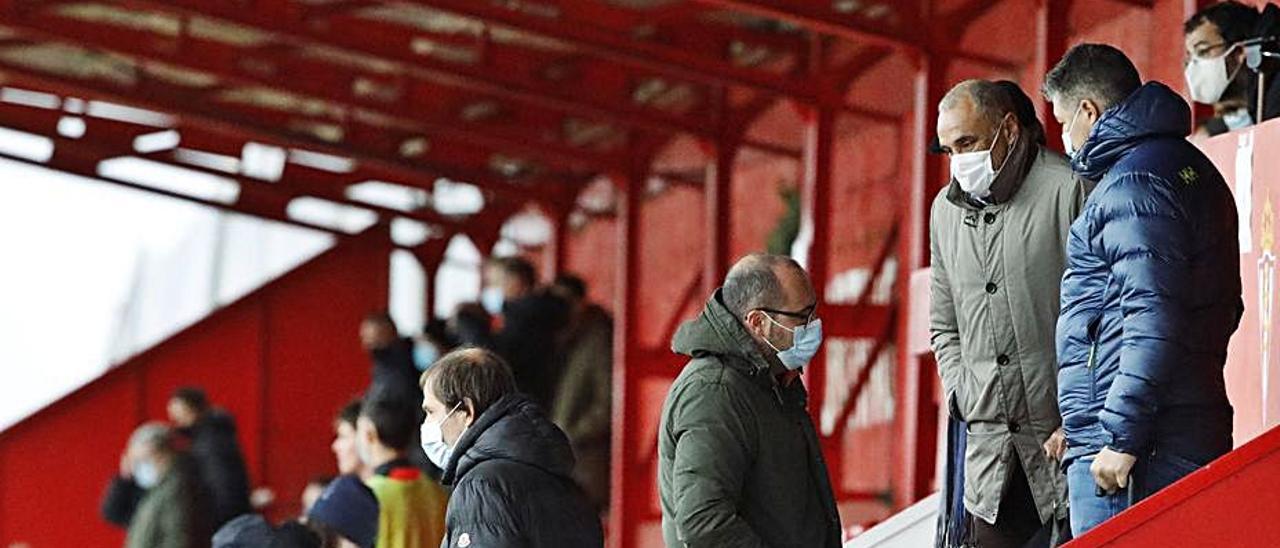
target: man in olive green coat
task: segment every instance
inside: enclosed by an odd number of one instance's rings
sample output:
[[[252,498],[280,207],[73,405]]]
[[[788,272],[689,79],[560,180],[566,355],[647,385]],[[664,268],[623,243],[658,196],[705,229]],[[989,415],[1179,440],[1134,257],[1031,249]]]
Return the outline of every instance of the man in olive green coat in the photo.
[[[659,484],[665,545],[672,547],[707,548],[839,548],[841,535],[839,518],[817,435],[806,409],[807,394],[798,377],[821,344],[821,321],[815,318],[816,296],[804,270],[790,258],[773,255],[750,255],[738,262],[698,318],[683,325],[674,337],[673,351],[692,358],[674,383],[664,405],[659,432]]]
[[[138,428],[131,437],[120,463],[120,475],[112,480],[102,505],[102,514],[109,522],[129,529],[125,545],[129,548],[197,548],[209,546],[213,532],[210,517],[212,506],[191,458],[175,449],[172,429],[160,423],[147,423]]]
[[[1061,155],[1041,147],[1039,122],[1020,123],[1012,94],[993,82],[973,80],[958,84],[939,105],[938,134],[941,150],[950,156],[952,179],[934,201],[931,214],[931,340],[951,415],[968,423],[964,491],[965,508],[977,518],[973,523],[976,540],[981,547],[1022,546],[1049,524],[1065,519],[1065,483],[1056,462],[1063,450],[1056,386],[1055,324],[1059,306],[1059,287],[1065,265],[1065,245],[1070,226],[1083,204],[1085,190]]]

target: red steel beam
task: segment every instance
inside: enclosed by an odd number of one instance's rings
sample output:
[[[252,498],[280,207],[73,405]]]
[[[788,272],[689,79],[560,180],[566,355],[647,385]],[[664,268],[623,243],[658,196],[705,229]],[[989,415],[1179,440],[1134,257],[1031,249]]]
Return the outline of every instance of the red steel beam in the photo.
[[[489,127],[485,124],[469,124],[422,107],[423,94],[408,92],[393,103],[358,91],[362,82],[392,85],[393,80],[383,76],[375,78],[333,63],[268,56],[257,51],[229,46],[224,43],[183,34],[176,39],[177,48],[156,41],[154,36],[140,36],[137,32],[107,25],[98,25],[90,32],[85,32],[84,23],[53,16],[40,16],[11,8],[0,12],[0,21],[24,34],[44,39],[76,43],[149,61],[181,66],[216,75],[226,84],[249,87],[260,86],[279,89],[301,96],[320,99],[349,109],[365,109],[398,119],[419,127],[426,136],[462,142],[497,151],[534,156],[569,167],[587,165],[606,170],[620,163],[623,156],[547,142],[528,128],[518,128],[514,131]],[[324,74],[325,78],[314,78],[314,74]],[[326,85],[333,80],[342,85]],[[245,58],[253,59],[253,64],[245,62]]]
[[[872,24],[834,11],[831,2],[819,4],[798,0],[693,0],[697,3],[784,21],[809,28],[817,32],[856,42],[912,50],[923,49],[925,39],[917,33],[908,31],[897,32],[876,27]],[[919,19],[918,13],[907,16],[902,26],[909,29],[914,26],[910,23]],[[895,2],[888,5],[899,7],[912,3]]]
[[[589,54],[602,59],[677,77],[681,79],[713,86],[736,85],[809,101],[814,100],[814,91],[808,83],[783,75],[745,69],[684,51],[667,48],[659,44],[630,39],[618,33],[580,25],[566,26],[553,19],[527,16],[517,11],[519,4],[511,4],[516,10],[497,4],[467,0],[429,0],[422,3],[471,17],[567,41]]]
[[[277,184],[178,161],[172,158],[172,150],[153,154],[139,154],[132,148],[132,138],[159,130],[155,128],[99,118],[80,117],[86,126],[85,136],[74,140],[58,135],[57,125],[64,112],[4,103],[0,103],[0,125],[49,138],[55,145],[55,156],[44,166],[90,177],[106,179],[80,163],[92,161],[94,169],[101,161],[124,157],[135,157],[182,169],[235,181],[240,189],[239,199],[235,203],[222,205],[221,209],[232,209],[248,214],[278,220],[284,216],[283,207],[296,198],[310,196],[345,205],[373,211],[385,220],[395,217],[405,218],[436,226],[437,230],[458,231],[466,225],[459,219],[449,219],[430,211],[402,211],[348,199],[340,186],[332,186],[325,173],[292,164],[286,166],[286,173]],[[122,135],[126,138],[104,143],[101,137],[112,134]],[[75,161],[68,164],[68,152]],[[181,134],[182,128],[171,128]],[[167,196],[173,192],[163,191]]]
[[[200,103],[196,97],[176,95],[161,87],[152,85],[147,90],[109,89],[115,87],[103,82],[88,83],[65,77],[35,71],[3,60],[0,64],[0,73],[11,79],[32,84],[34,88],[77,97],[100,99],[121,104],[134,105],[175,115],[186,124],[228,135],[252,136],[255,140],[287,147],[301,148],[353,159],[365,168],[388,175],[394,180],[407,181],[416,186],[427,187],[441,177],[472,184],[490,191],[521,200],[541,201],[562,191],[560,181],[534,179],[523,181],[531,184],[527,189],[516,185],[522,181],[504,181],[493,175],[469,168],[401,159],[387,151],[351,144],[339,146],[306,136],[287,133],[278,128],[268,127],[249,117],[229,115]]]
[[[640,367],[637,354],[639,349],[637,333],[640,260],[639,259],[641,196],[646,175],[641,165],[623,174],[612,174],[619,191],[616,226],[616,277],[613,386],[613,416],[611,470],[611,498],[607,545],[611,548],[622,548],[634,545],[638,519],[650,502],[643,499],[644,490],[640,484],[644,479],[636,476],[636,457],[639,452],[638,428],[630,427],[638,423],[637,402]]]
[[[407,78],[460,89],[465,92],[510,100],[528,105],[653,131],[704,134],[706,119],[666,112],[660,109],[638,107],[624,95],[613,100],[604,100],[598,87],[567,85],[560,82],[521,77],[517,71],[494,70],[490,67],[449,62],[418,54],[412,50],[413,33],[402,30],[393,33],[390,25],[382,25],[384,31],[370,34],[346,32],[350,19],[322,24],[304,17],[301,13],[253,10],[252,6],[199,0],[174,0],[166,2],[141,0],[142,5],[221,19],[271,33],[287,44],[300,47],[318,44],[394,62],[407,69]]]

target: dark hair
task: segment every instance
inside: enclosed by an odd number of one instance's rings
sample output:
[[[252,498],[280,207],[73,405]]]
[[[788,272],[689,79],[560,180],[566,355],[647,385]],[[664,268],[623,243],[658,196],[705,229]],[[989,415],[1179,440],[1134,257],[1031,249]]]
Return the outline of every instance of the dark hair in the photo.
[[[1000,80],[993,83],[1005,91],[1012,105],[1012,109],[1019,123],[1028,133],[1028,137],[1038,144],[1046,145],[1045,131],[1037,115],[1034,103],[1023,91],[1017,83],[1007,80]]]
[[[379,324],[389,328],[394,331],[398,331],[396,325],[388,310],[379,310],[366,313],[363,319],[363,323],[370,323]]]
[[[363,404],[363,399],[359,397],[353,399],[343,406],[335,418],[335,421],[345,423],[352,427],[353,429],[357,426],[357,422],[360,415]]]
[[[971,101],[977,114],[993,124],[999,123],[1005,115],[1015,111],[1015,105],[1007,90],[1002,86],[990,81],[977,79],[962,81],[952,88],[942,99],[939,104],[939,110],[947,110],[955,107],[958,101],[964,98]]]
[[[583,279],[578,276],[571,274],[559,274],[551,285],[566,293],[575,299],[580,300],[586,298],[587,289],[586,284]]]
[[[491,259],[490,258],[489,265],[500,269],[507,274],[515,277],[520,280],[527,286],[532,287],[536,285],[537,281],[537,275],[534,266],[528,261],[520,257],[500,257]]]
[[[192,386],[185,386],[177,389],[172,393],[172,398],[182,402],[198,414],[204,412],[208,409],[209,405],[207,397],[205,393],[201,388]]]
[[[1184,24],[1184,34],[1189,34],[1205,23],[1212,23],[1218,30],[1227,44],[1238,42],[1252,37],[1261,14],[1255,8],[1233,1],[1225,1],[1208,6],[1192,15]]]
[[[381,443],[389,448],[402,451],[407,449],[412,439],[413,432],[419,425],[417,421],[417,413],[410,405],[397,400],[382,398],[367,398],[360,410],[360,417],[367,418],[373,424],[378,438]]]
[[[479,348],[466,348],[451,352],[440,359],[421,376],[420,383],[424,390],[430,390],[437,400],[451,409],[468,399],[471,403],[477,417],[500,399],[517,391],[515,380],[511,370],[503,359],[491,351]]]
[[[1123,52],[1112,46],[1101,44],[1080,44],[1069,50],[1054,68],[1046,75],[1042,90],[1045,97],[1052,102],[1064,101],[1073,104],[1086,99],[1093,100],[1102,112],[1121,102],[1141,86],[1141,78],[1135,66]]]
[[[424,338],[438,346],[441,353],[446,352],[457,346],[455,339],[449,332],[447,322],[436,318],[432,318],[424,325],[422,334]]]
[[[323,548],[325,545],[320,535],[307,525],[294,521],[283,524],[275,530],[270,544],[270,548]]]
[[[771,308],[779,306],[786,298],[781,283],[774,268],[781,266],[787,266],[803,273],[803,268],[790,257],[779,255],[757,253],[746,256],[731,268],[726,278],[721,291],[723,304],[740,319],[749,311],[760,308]]]

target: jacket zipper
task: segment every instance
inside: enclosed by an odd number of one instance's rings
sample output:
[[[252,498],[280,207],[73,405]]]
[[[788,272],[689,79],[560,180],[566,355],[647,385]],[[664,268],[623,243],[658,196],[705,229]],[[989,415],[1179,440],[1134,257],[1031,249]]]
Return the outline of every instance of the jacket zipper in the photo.
[[[1097,396],[1096,377],[1095,371],[1096,363],[1096,357],[1098,344],[1096,341],[1091,343],[1088,356],[1087,367],[1090,378],[1090,403],[1093,403]]]

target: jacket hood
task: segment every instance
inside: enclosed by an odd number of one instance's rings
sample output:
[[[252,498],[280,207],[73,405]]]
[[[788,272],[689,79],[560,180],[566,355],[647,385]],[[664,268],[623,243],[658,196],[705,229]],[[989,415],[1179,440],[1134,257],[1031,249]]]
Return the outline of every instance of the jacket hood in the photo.
[[[782,367],[776,363],[776,356],[766,356],[742,323],[722,302],[722,290],[717,289],[698,317],[682,324],[673,338],[672,345],[673,352],[693,358],[711,356],[739,358],[725,361],[726,365],[736,368],[749,375],[755,375]]]
[[[1089,180],[1100,181],[1107,171],[1139,144],[1150,139],[1171,137],[1180,138],[1188,136],[1191,126],[1191,110],[1183,98],[1163,84],[1156,82],[1148,82],[1118,104],[1104,112],[1093,128],[1088,138],[1072,160],[1072,166],[1076,173]]]
[[[504,397],[481,414],[459,439],[443,472],[442,482],[448,485],[454,484],[479,464],[492,460],[505,460],[517,462],[537,468],[559,477],[569,478],[576,461],[565,434],[548,419],[539,407],[523,394],[512,394]]]

